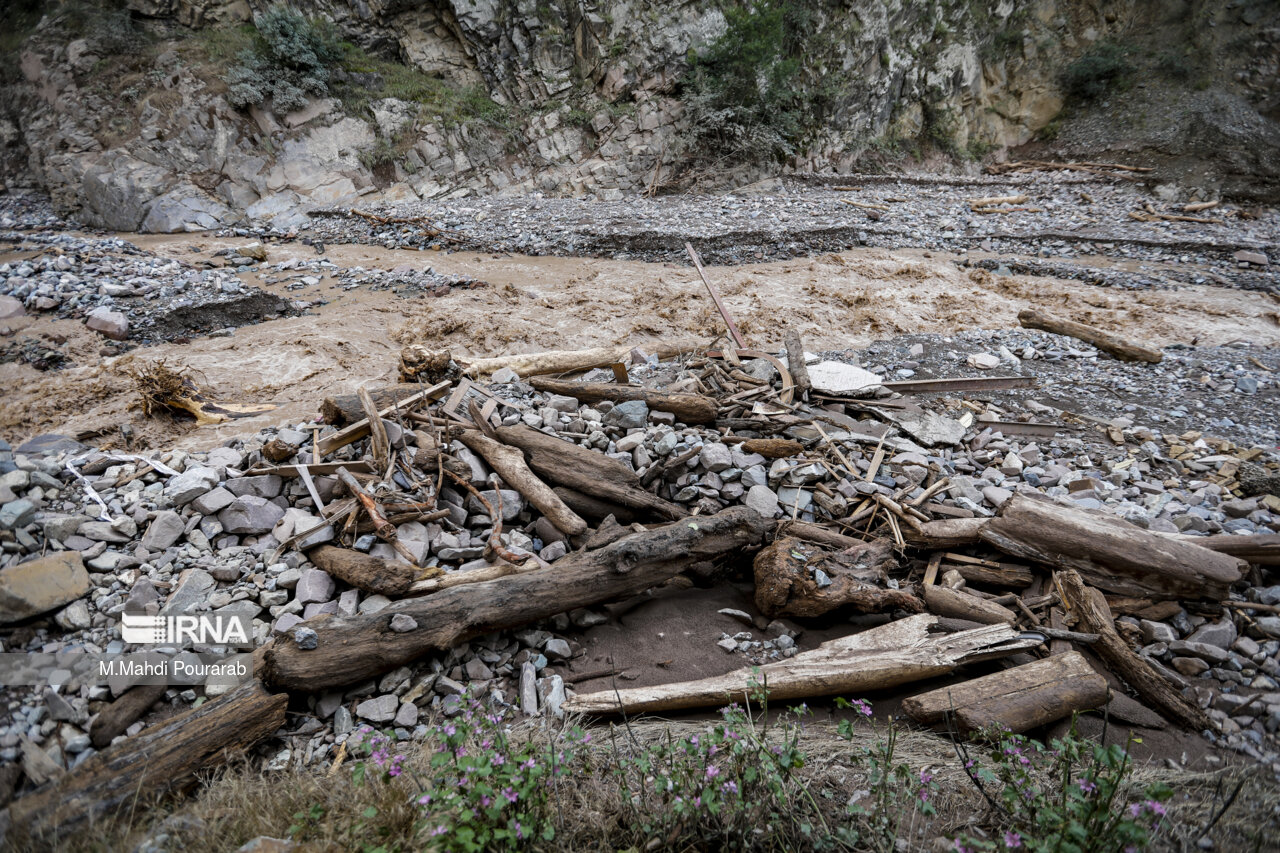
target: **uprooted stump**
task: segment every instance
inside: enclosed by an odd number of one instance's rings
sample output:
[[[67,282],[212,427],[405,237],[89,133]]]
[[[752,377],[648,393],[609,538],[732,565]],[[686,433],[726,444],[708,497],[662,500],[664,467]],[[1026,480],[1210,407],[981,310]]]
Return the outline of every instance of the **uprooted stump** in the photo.
[[[248,417],[274,410],[276,406],[269,404],[245,404],[219,403],[208,400],[188,374],[186,369],[175,371],[162,361],[127,367],[127,373],[134,381],[141,399],[141,407],[144,415],[150,417],[163,410],[186,412],[195,416],[197,425],[218,424],[236,418]]]
[[[782,537],[760,552],[754,562],[756,606],[767,616],[816,617],[846,605],[862,612],[886,612],[899,609],[918,613],[924,609],[921,601],[910,592],[886,588],[887,570],[896,565],[891,542],[882,538],[840,551],[828,551],[814,544],[792,537]]]

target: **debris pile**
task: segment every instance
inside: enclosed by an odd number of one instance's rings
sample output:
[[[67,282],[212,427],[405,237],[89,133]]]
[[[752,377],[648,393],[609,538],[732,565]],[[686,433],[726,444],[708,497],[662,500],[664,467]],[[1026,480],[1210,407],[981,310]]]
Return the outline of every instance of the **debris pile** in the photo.
[[[317,422],[291,423],[199,453],[169,451],[153,458],[94,450],[54,435],[0,453],[0,609],[5,652],[122,654],[121,614],[234,614],[248,618],[257,650],[252,684],[213,679],[185,687],[136,686],[126,677],[8,690],[12,710],[0,732],[0,761],[15,767],[3,796],[45,784],[11,806],[23,820],[80,820],[141,786],[147,795],[212,763],[215,743],[247,748],[275,732],[282,742],[272,765],[331,763],[361,720],[412,739],[424,735],[423,715],[461,713],[464,691],[532,715],[662,710],[724,704],[750,688],[757,665],[778,699],[897,688],[959,672],[980,678],[943,689],[922,685],[903,708],[923,725],[941,724],[952,711],[962,730],[999,724],[1020,732],[1105,704],[1112,717],[1142,726],[1182,725],[1280,769],[1275,736],[1280,727],[1280,585],[1267,583],[1280,559],[1280,460],[1273,447],[1245,447],[1202,433],[1166,433],[1125,420],[1068,422],[1058,408],[1015,412],[993,403],[992,390],[1034,387],[1035,373],[1009,351],[972,377],[906,378],[805,352],[796,338],[785,355],[680,342],[650,352],[624,347],[469,360],[410,345],[400,371],[415,382],[321,399]],[[744,668],[690,682],[627,688],[626,660],[589,660],[583,635],[665,590],[712,586],[728,578],[751,578],[756,612],[721,610],[743,630],[706,635],[707,652]],[[160,739],[190,746],[190,757],[166,765],[164,778],[113,773]],[[805,648],[803,622],[848,618],[850,635]],[[191,391],[181,374],[163,366],[146,374],[171,398]],[[157,702],[185,711],[152,726],[147,715]],[[1009,668],[984,675],[965,666],[998,659]],[[303,714],[284,728],[286,694]]]

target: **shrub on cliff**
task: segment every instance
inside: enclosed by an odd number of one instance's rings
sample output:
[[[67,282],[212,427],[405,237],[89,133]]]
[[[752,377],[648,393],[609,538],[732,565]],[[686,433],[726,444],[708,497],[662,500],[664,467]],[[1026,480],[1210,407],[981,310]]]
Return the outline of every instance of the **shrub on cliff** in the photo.
[[[804,132],[818,123],[831,98],[822,85],[811,83],[803,59],[814,53],[817,26],[809,7],[796,0],[758,0],[749,6],[726,8],[726,32],[699,51],[690,51],[690,69],[684,80],[685,101],[690,112],[690,131],[685,140],[690,160],[706,162],[780,160],[793,153]]]
[[[1067,94],[1082,100],[1093,100],[1103,96],[1114,86],[1123,83],[1133,70],[1126,57],[1126,50],[1114,42],[1106,41],[1098,44],[1065,68],[1061,75],[1061,83]]]
[[[245,108],[271,100],[273,112],[284,113],[304,107],[308,96],[327,95],[330,70],[342,58],[342,46],[329,23],[320,19],[310,18],[282,3],[273,6],[256,21],[256,35],[253,47],[243,52],[225,77],[229,89],[227,97],[234,107]]]

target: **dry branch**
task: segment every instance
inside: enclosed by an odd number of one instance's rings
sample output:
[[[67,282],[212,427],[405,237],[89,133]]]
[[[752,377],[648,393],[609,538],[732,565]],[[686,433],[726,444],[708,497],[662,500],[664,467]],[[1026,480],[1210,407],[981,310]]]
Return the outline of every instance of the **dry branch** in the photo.
[[[573,351],[551,351],[539,353],[483,358],[454,357],[463,367],[465,375],[473,377],[491,374],[504,367],[509,367],[522,377],[553,374],[578,372],[627,361],[633,347],[629,345],[615,346]],[[699,350],[700,346],[697,342],[688,341],[669,344],[646,345],[644,350],[662,359],[672,358]]]
[[[1161,363],[1163,356],[1162,352],[1135,343],[1095,328],[1071,321],[1048,316],[1033,310],[1027,309],[1019,312],[1018,318],[1021,325],[1025,328],[1038,329],[1079,339],[1109,353],[1123,361],[1141,361],[1153,363]]]
[[[472,430],[464,430],[458,438],[461,442],[484,459],[502,479],[505,484],[519,493],[546,516],[556,528],[567,535],[576,536],[586,531],[587,523],[576,513],[548,486],[530,470],[521,451]]]
[[[749,701],[756,690],[765,689],[771,702],[836,694],[856,695],[945,674],[964,663],[1006,656],[1037,644],[1035,640],[1019,640],[1014,629],[1006,625],[991,625],[952,634],[931,634],[928,629],[937,622],[936,617],[923,613],[857,634],[824,643],[816,649],[763,667],[738,670],[723,676],[653,687],[606,691],[569,698],[563,705],[566,711],[598,714],[659,712],[689,708],[718,706],[733,702]]]
[[[282,689],[316,691],[358,682],[431,652],[445,651],[470,638],[501,629],[531,623],[556,614],[642,592],[703,561],[757,547],[770,524],[748,507],[735,507],[711,516],[683,520],[622,538],[596,550],[573,552],[546,569],[512,575],[491,581],[454,587],[424,598],[398,601],[375,614],[315,617],[307,623],[318,635],[318,648],[304,651],[291,641],[280,637],[260,649],[260,671],[267,683]],[[421,627],[403,634],[390,631],[390,619],[397,614],[409,615]]]

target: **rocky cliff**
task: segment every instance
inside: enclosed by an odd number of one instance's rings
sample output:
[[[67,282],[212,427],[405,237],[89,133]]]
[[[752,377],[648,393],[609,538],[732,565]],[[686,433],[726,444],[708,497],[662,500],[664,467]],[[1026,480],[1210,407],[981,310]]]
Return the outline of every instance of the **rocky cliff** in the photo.
[[[302,0],[293,6],[332,23],[348,44],[325,93],[286,113],[267,104],[234,108],[226,80],[268,7],[264,0],[129,0],[124,10],[100,5],[106,0],[28,1],[29,17],[12,28],[13,69],[4,79],[0,155],[9,183],[36,182],[87,224],[122,230],[172,231],[205,229],[249,221],[289,228],[311,207],[339,203],[428,199],[469,193],[530,192],[618,197],[699,183],[731,185],[782,172],[846,171],[869,162],[938,155],[962,168],[1038,139],[1051,155],[1100,157],[1107,152],[1168,167],[1177,192],[1228,193],[1273,199],[1279,186],[1280,22],[1269,0],[1229,2],[1060,0],[943,2],[776,0],[770,6],[803,23],[803,40],[787,59],[788,84],[821,95],[780,143],[759,156],[718,157],[697,135],[710,114],[691,84],[690,56],[717,44],[742,16],[712,3],[620,0]],[[1063,71],[1094,56],[1100,45],[1115,47],[1127,56],[1123,83],[1090,100],[1072,97]]]

